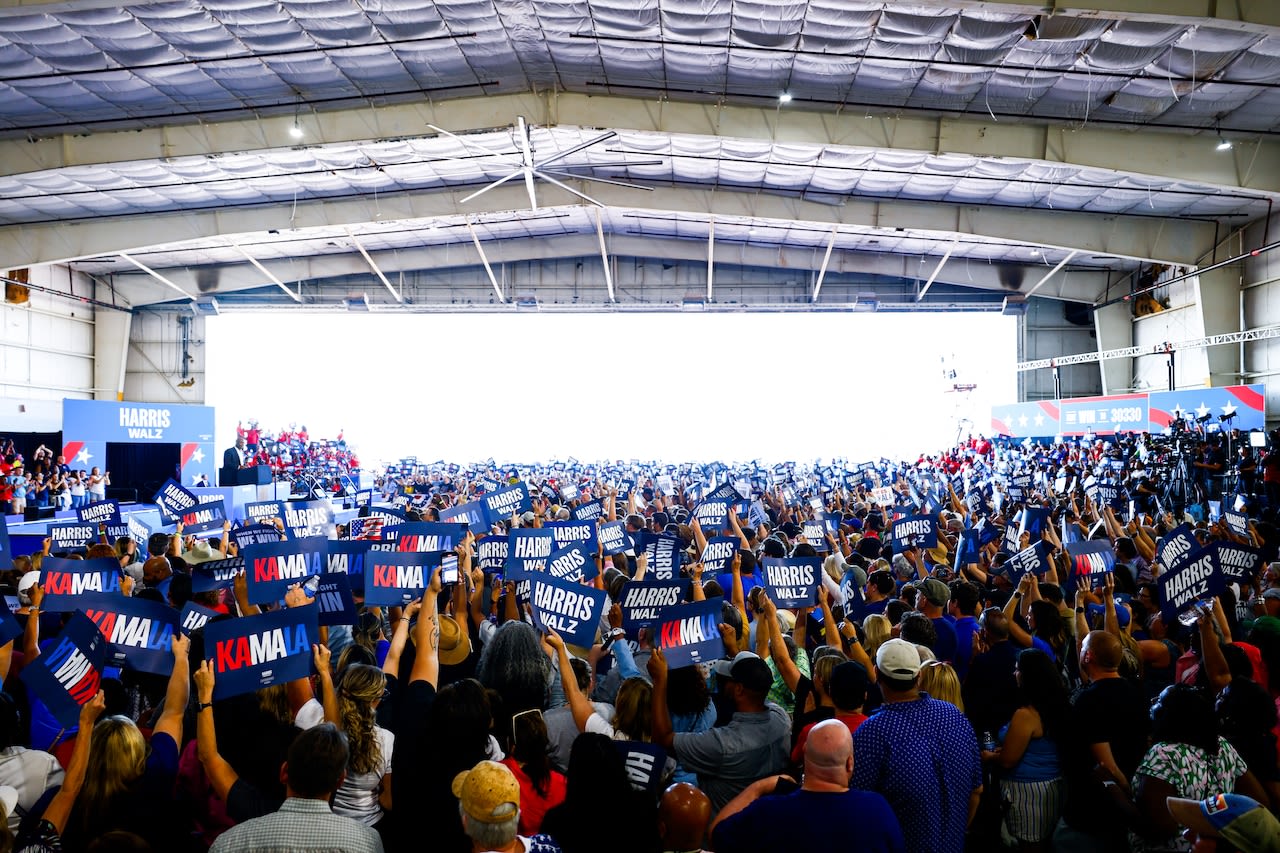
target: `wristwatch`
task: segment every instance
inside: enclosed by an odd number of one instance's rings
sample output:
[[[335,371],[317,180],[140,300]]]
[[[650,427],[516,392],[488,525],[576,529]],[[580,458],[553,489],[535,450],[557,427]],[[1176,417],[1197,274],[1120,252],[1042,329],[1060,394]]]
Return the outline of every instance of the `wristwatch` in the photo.
[[[625,630],[619,627],[612,629],[602,645],[602,650],[608,650],[615,641],[620,639],[624,639],[626,635]]]

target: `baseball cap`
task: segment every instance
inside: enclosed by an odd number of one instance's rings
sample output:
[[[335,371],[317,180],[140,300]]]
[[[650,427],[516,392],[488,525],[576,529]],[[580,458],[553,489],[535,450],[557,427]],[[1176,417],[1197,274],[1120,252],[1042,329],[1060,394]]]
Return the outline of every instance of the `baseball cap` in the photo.
[[[893,638],[882,643],[876,653],[876,666],[883,673],[892,678],[911,678],[916,676],[921,668],[920,656],[915,645],[899,638]]]
[[[739,683],[756,692],[767,693],[774,681],[772,672],[764,660],[752,652],[744,651],[739,653],[731,660],[721,660],[714,663],[713,670],[718,677]]]
[[[463,810],[470,818],[485,823],[500,823],[510,820],[518,811],[520,799],[520,786],[512,773],[505,765],[485,759],[468,771],[464,771],[456,775],[451,786],[452,793],[459,799]]]
[[[1280,849],[1280,821],[1259,803],[1249,797],[1233,794],[1217,794],[1202,801],[1173,797],[1166,798],[1167,808],[1176,821],[1204,837],[1222,838],[1244,851],[1252,853],[1278,853]]]
[[[950,591],[947,585],[940,580],[931,577],[921,581],[918,585],[919,590],[930,603],[936,606],[945,606],[950,598]]]
[[[1099,604],[1088,604],[1086,608],[1087,621],[1093,625],[1096,620],[1105,618],[1105,605]],[[1118,625],[1122,628],[1128,625],[1130,621],[1130,613],[1128,607],[1117,606],[1116,609]]]
[[[1262,599],[1275,599],[1280,600],[1280,588],[1276,587],[1272,587],[1265,590],[1262,595]]]

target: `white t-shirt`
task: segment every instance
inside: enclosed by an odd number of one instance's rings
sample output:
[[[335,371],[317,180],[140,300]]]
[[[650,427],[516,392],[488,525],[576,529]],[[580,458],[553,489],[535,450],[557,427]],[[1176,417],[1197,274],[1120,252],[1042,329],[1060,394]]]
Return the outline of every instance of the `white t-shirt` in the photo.
[[[391,762],[395,736],[388,730],[375,726],[375,732],[381,745],[381,766],[368,773],[358,774],[349,772],[342,785],[335,794],[332,803],[332,809],[335,814],[351,818],[367,826],[374,826],[382,817],[383,811],[378,801],[378,789],[383,777],[392,772]]]
[[[17,807],[8,817],[9,828],[16,833],[24,813],[33,807],[48,788],[63,783],[64,771],[55,757],[46,752],[14,746],[0,751],[0,784],[14,787],[18,793]]]

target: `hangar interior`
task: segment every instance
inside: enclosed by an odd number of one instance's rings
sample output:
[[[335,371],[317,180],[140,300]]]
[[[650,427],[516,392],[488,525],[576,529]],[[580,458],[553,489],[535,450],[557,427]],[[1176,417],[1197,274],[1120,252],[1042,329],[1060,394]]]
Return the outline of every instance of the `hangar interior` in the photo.
[[[460,312],[954,312],[1001,312],[1018,316],[1021,400],[1166,389],[1171,358],[1179,388],[1268,382],[1280,367],[1280,240],[1280,5],[1268,0],[1097,0],[1048,6],[1013,2],[860,2],[852,0],[319,0],[0,0],[0,270],[7,282],[0,326],[0,426],[36,433],[59,421],[62,397],[204,404],[204,318],[229,311],[406,312],[442,316]],[[1280,382],[1268,393],[1269,411],[1280,412]]]

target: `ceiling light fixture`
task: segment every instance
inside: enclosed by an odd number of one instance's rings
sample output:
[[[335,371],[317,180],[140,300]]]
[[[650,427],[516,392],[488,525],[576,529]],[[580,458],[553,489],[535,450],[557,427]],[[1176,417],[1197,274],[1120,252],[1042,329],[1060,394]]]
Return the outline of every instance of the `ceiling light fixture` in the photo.
[[[1038,257],[1040,255],[1040,251],[1038,249],[1032,248],[1030,251],[1030,255],[1034,257]]]
[[[303,137],[304,133],[296,118],[289,130],[290,136],[296,139],[300,139]]]
[[[793,97],[790,93],[784,91],[779,97],[779,103],[784,104],[788,103],[792,101]]]
[[[1215,150],[1220,151],[1227,151],[1233,149],[1233,143],[1219,135]]]

